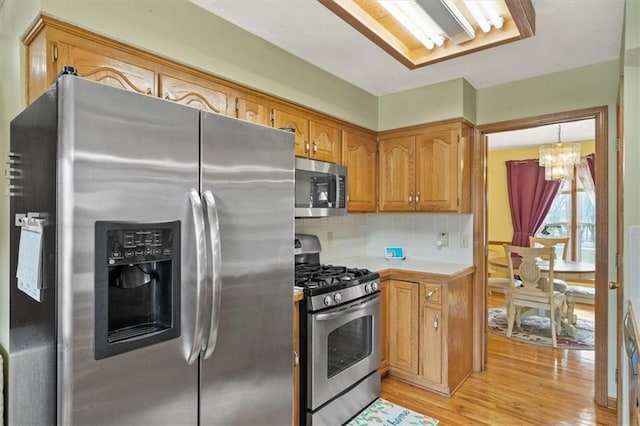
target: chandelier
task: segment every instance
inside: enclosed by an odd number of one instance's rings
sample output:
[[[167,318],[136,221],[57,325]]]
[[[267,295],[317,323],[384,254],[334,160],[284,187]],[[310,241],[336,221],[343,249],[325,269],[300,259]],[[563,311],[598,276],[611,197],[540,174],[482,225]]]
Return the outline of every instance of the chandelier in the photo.
[[[574,166],[578,165],[580,161],[580,145],[576,143],[566,144],[561,143],[561,126],[558,124],[558,139],[557,143],[546,144],[539,147],[539,165],[545,167],[545,180],[573,180],[574,171]]]

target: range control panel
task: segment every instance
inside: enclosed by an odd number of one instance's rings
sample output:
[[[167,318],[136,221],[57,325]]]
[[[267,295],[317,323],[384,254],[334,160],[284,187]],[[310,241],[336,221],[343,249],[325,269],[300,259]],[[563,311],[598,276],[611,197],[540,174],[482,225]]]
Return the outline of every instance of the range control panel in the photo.
[[[106,253],[108,266],[112,266],[168,260],[172,259],[174,254],[174,242],[175,234],[173,226],[163,227],[161,223],[154,226],[150,227],[110,229],[106,231],[107,247]]]

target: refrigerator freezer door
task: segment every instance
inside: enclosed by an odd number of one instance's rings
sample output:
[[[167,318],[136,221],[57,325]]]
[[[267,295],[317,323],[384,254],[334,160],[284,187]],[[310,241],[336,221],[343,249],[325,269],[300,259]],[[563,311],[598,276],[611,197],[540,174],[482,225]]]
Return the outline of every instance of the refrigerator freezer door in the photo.
[[[55,227],[51,225],[44,227],[43,289],[41,303],[36,301],[18,289],[16,277],[21,227],[10,224],[10,271],[9,275],[10,289],[10,317],[9,352],[7,379],[6,404],[7,424],[11,425],[52,424],[56,423],[56,333],[55,314],[56,310],[55,265]],[[17,181],[22,187],[22,195],[10,197],[10,218],[13,223],[16,214],[32,212],[44,212],[48,214],[50,223],[56,223],[55,209],[56,205],[56,170],[57,110],[55,89],[47,92],[11,122],[11,150],[14,154],[12,167],[21,171],[23,177]],[[28,401],[39,401],[29,405]]]
[[[58,424],[125,425],[196,425],[198,421],[198,363],[187,364],[186,359],[194,338],[196,295],[194,224],[189,200],[190,188],[199,189],[199,114],[196,109],[66,76],[59,80],[59,155],[58,220],[58,321],[59,401]],[[180,292],[182,314],[179,337],[98,360],[94,358],[95,293],[94,280],[99,261],[94,259],[96,221],[113,221],[150,223],[180,221],[181,268]],[[154,275],[147,270],[143,270],[145,279]]]
[[[292,343],[293,324],[292,320],[294,205],[293,134],[209,113],[202,113],[201,123],[203,192],[210,191],[215,200],[220,229],[221,267],[220,311],[216,346],[208,360],[201,357],[201,424],[242,425],[283,425],[292,423],[293,350]]]

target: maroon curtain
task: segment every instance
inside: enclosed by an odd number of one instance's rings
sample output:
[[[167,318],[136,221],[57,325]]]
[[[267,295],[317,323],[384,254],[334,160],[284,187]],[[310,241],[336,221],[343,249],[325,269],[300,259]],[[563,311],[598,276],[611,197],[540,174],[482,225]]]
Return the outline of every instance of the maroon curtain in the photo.
[[[593,181],[595,184],[595,153],[592,153],[583,158],[585,158],[586,159],[589,170],[590,173]]]
[[[546,181],[544,168],[539,166],[538,160],[530,160],[506,161],[508,194],[514,231],[511,245],[529,247],[529,239],[542,224],[552,205],[554,199],[560,187],[561,181]]]

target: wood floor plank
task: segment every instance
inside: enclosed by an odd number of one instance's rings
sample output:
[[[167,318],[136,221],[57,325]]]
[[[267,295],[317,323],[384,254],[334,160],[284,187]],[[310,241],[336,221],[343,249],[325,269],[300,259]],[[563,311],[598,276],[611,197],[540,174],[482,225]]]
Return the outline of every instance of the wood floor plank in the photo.
[[[594,351],[558,349],[527,343],[488,333],[488,358],[486,371],[471,375],[453,396],[449,398],[417,388],[392,378],[384,378],[382,384],[382,398],[437,419],[443,425],[564,425],[570,426],[616,425],[616,412],[594,405],[594,387],[593,383],[595,368]],[[577,305],[577,315],[593,319],[593,307],[588,305]],[[494,294],[489,299],[489,307],[501,306],[504,302],[501,294]]]

